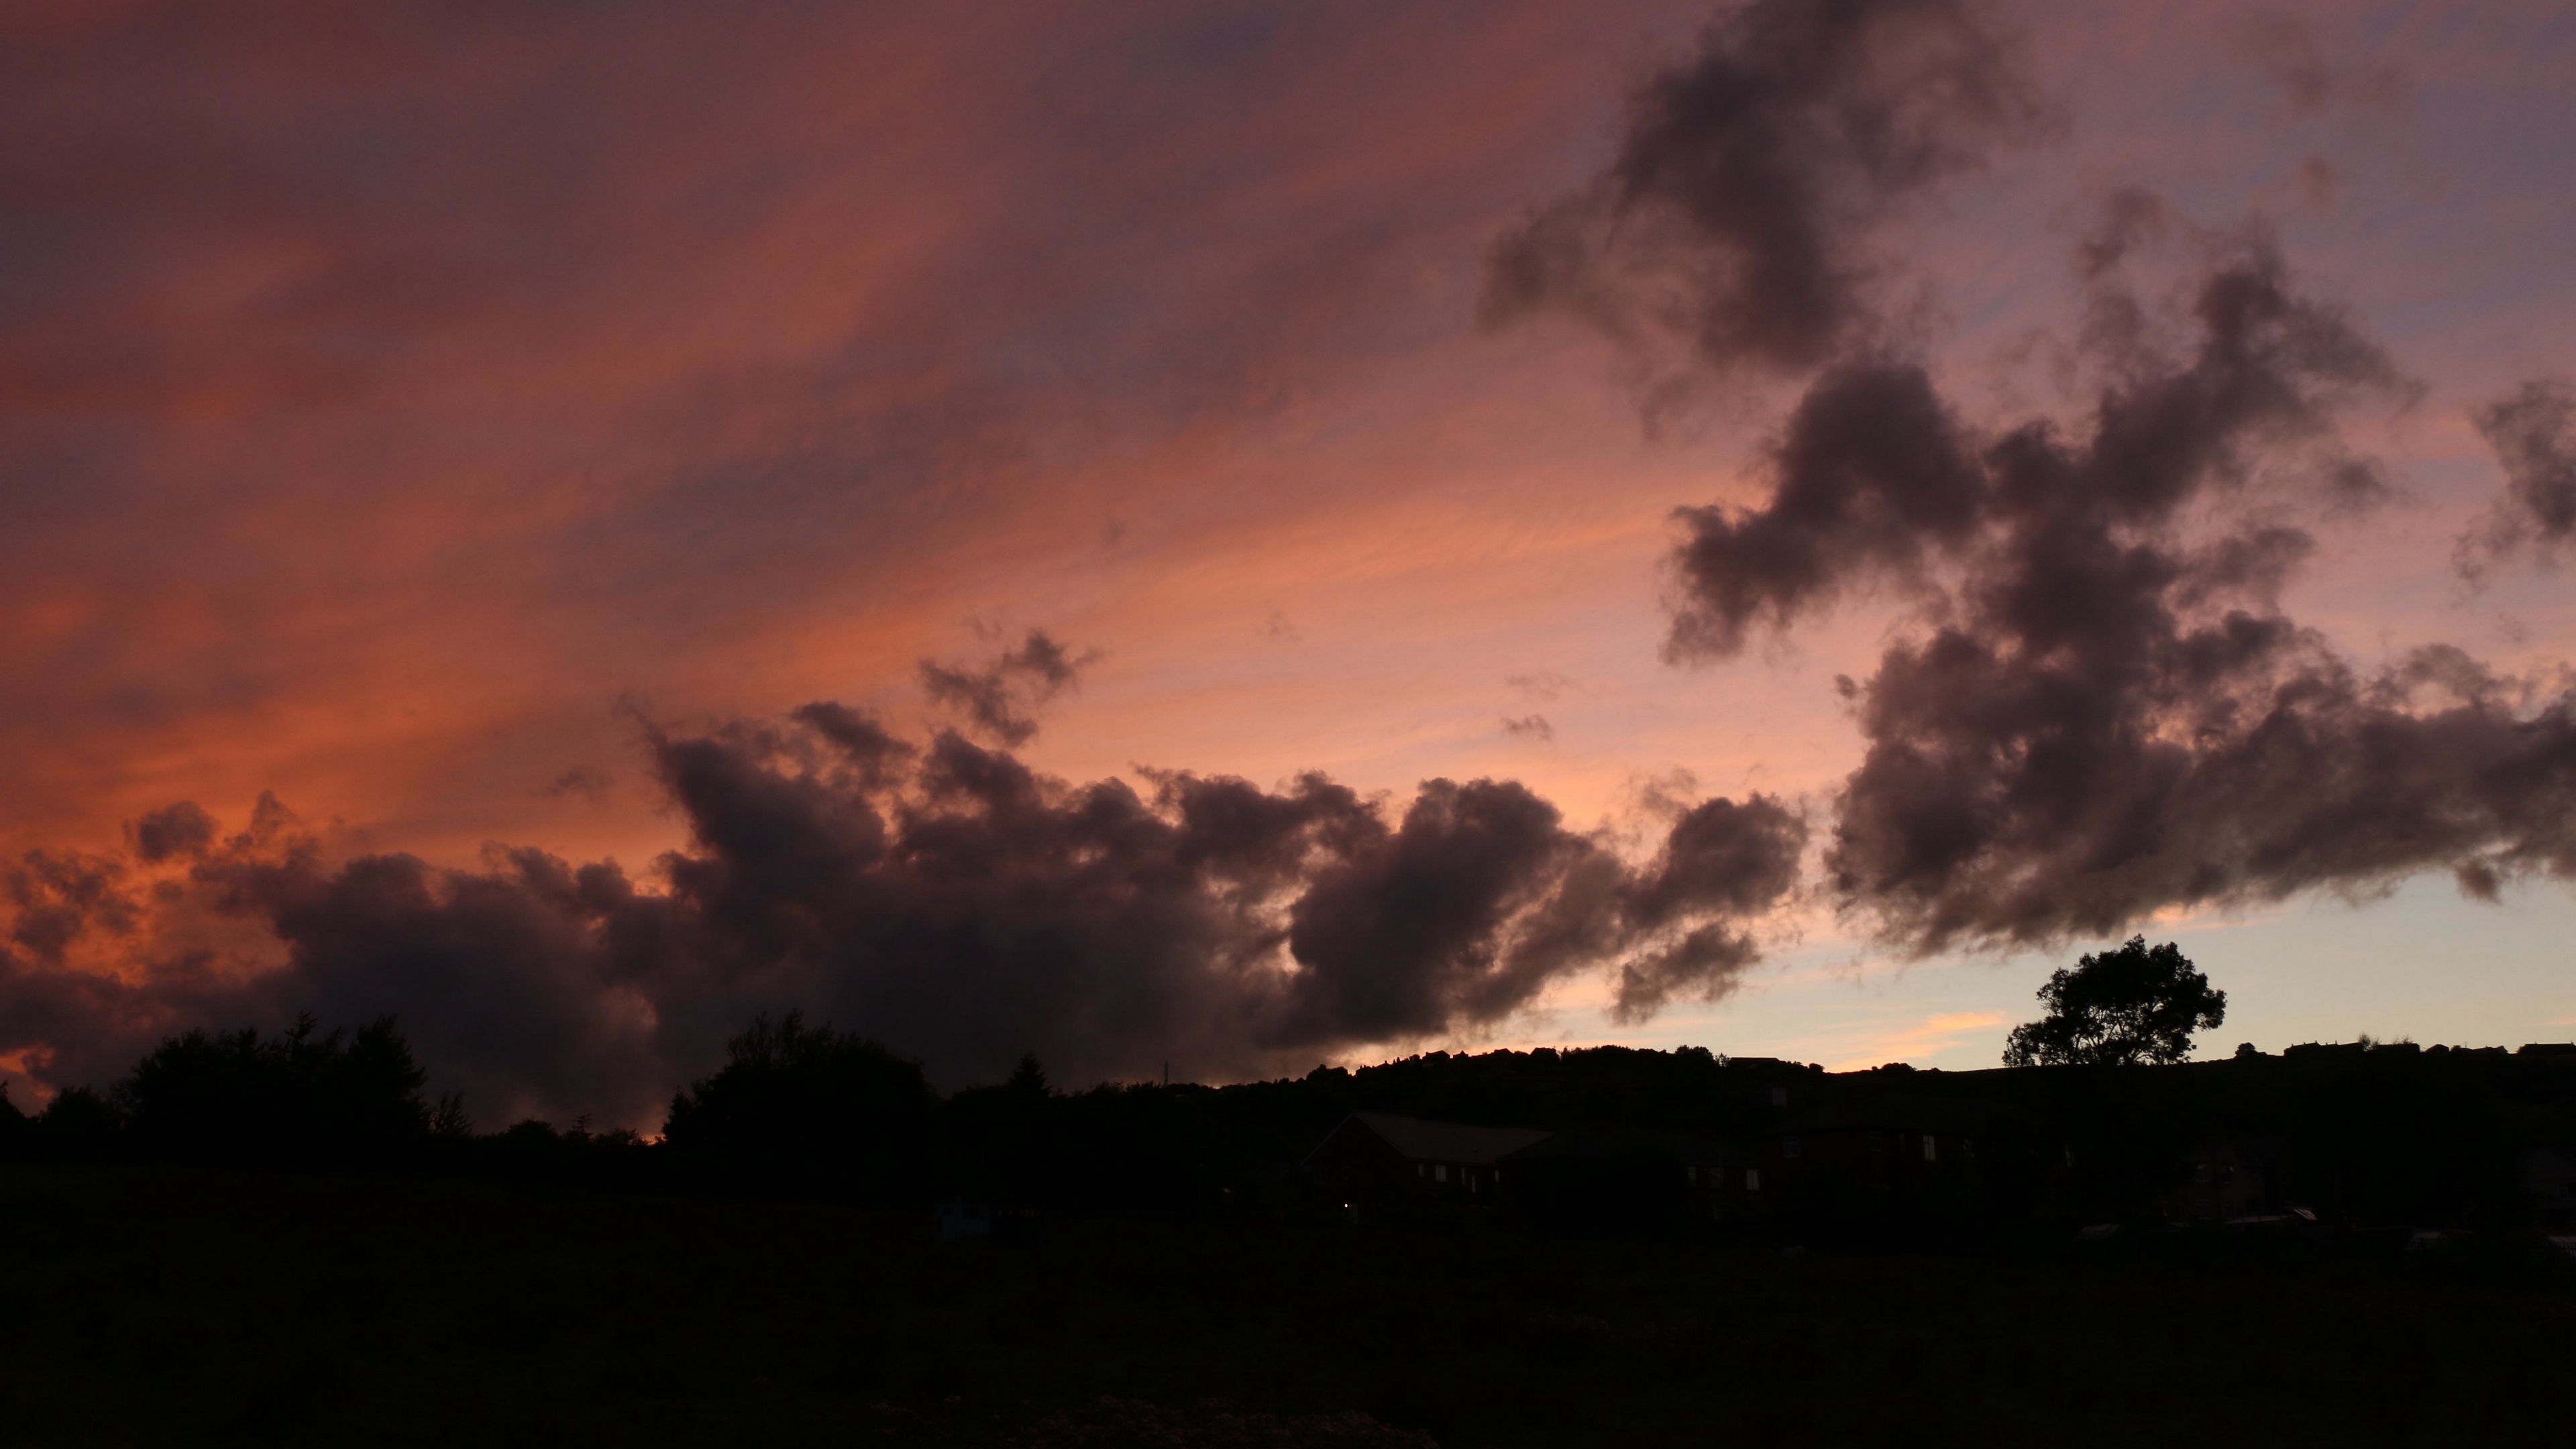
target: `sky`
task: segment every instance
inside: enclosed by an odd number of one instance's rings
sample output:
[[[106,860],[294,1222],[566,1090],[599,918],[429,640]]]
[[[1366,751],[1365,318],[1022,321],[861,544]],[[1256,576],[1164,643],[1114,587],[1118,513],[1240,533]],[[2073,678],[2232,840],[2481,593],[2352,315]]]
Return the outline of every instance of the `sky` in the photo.
[[[2576,529],[2573,14],[2553,4],[1437,3],[887,6],[736,2],[191,6],[36,0],[0,21],[0,1070],[27,1100],[115,1074],[172,1031],[392,1014],[479,1120],[589,1112],[642,1127],[755,1011],[801,1008],[923,1057],[943,1085],[996,1078],[1027,1048],[1059,1079],[1240,1078],[1428,1049],[1624,1041],[1854,1065],[1991,1066],[2049,970],[2136,933],[2176,940],[2230,998],[2216,1049],[2370,1035],[2505,1045],[2575,1035],[2575,621],[2557,554]]]

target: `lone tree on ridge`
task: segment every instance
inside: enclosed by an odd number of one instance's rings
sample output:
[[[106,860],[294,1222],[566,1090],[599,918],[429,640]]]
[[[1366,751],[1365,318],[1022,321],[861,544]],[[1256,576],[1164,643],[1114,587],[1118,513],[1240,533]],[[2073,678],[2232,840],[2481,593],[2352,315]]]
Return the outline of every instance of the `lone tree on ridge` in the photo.
[[[2207,978],[2170,942],[2150,949],[2142,936],[2134,936],[2117,950],[2081,957],[2074,969],[2058,968],[2036,995],[2050,1009],[2044,1018],[2013,1029],[2003,1059],[2008,1068],[2039,1065],[2169,1063],[2183,1061],[2191,1052],[2193,1031],[2221,1026],[2225,1017],[2226,993],[2211,989]]]

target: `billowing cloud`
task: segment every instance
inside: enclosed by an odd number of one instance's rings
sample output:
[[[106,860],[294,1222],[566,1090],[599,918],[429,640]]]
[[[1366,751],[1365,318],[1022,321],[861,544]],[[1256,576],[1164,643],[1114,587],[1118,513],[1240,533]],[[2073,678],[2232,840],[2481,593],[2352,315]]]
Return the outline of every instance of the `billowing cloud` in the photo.
[[[1668,652],[1686,660],[1735,654],[1755,627],[1783,628],[1873,584],[1913,591],[1924,623],[1891,645],[1868,680],[1844,683],[1868,748],[1838,794],[1826,863],[1833,892],[1885,936],[1916,952],[2109,934],[2157,909],[2275,898],[2314,886],[2366,892],[2423,869],[2450,869],[2476,894],[2518,871],[2576,875],[2576,701],[2497,674],[2449,646],[2427,647],[2376,673],[2357,668],[2280,608],[2279,593],[2315,545],[2298,516],[2333,517],[2373,494],[2377,474],[2340,442],[2340,419],[2360,402],[2413,396],[2394,363],[2338,310],[2299,294],[2274,248],[2257,236],[2222,248],[2190,286],[2178,338],[2119,279],[2159,211],[2127,195],[2083,253],[2098,390],[2081,418],[1970,426],[1915,363],[1867,358],[1839,364],[1816,381],[1771,452],[1772,496],[1753,510],[1689,509],[1675,563],[1681,591]],[[2532,429],[2529,411],[2491,413],[2492,429]]]
[[[1943,180],[1981,168],[1995,147],[2035,135],[2046,116],[2010,32],[1973,0],[1756,0],[1713,23],[1690,61],[1654,75],[1636,94],[1615,161],[1582,192],[1551,205],[1493,245],[1482,313],[1492,323],[1548,308],[1566,309],[1641,349],[1677,341],[1702,365],[1800,370],[1821,364],[1873,329],[1887,259],[1871,249],[1880,227],[1902,204]]]
[[[1740,652],[1756,623],[1784,628],[1797,614],[1827,602],[1849,583],[1873,579],[1917,580],[1928,552],[1957,549],[1984,523],[1986,483],[1973,455],[1973,444],[1918,364],[1865,361],[1836,367],[1804,396],[1771,456],[1776,488],[1762,510],[1733,513],[1718,507],[1684,509],[1679,516],[1689,535],[1675,558],[1681,587],[1664,653],[1678,662],[1724,657]]]
[[[492,848],[478,870],[439,869],[399,853],[329,862],[315,836],[274,821],[143,886],[121,858],[31,857],[11,873],[17,948],[0,962],[0,1051],[33,1052],[56,1083],[115,1068],[159,1031],[313,1011],[339,1021],[395,1012],[435,1076],[490,1112],[595,1110],[616,1121],[646,1121],[673,1084],[703,1069],[752,1011],[792,1006],[883,1038],[953,1078],[995,1073],[1032,1048],[1068,1081],[1149,1072],[1160,1062],[1216,1076],[1298,1064],[1353,1046],[1475,1029],[1529,1007],[1549,985],[1586,970],[1626,972],[1622,999],[1643,1013],[1676,992],[1719,993],[1756,957],[1750,930],[1794,885],[1805,825],[1777,801],[1708,801],[1684,816],[1652,864],[1632,868],[1601,839],[1567,830],[1556,808],[1516,782],[1428,780],[1397,815],[1318,774],[1274,788],[1180,772],[1072,785],[950,731],[916,749],[858,710],[828,703],[698,734],[651,733],[652,770],[690,833],[640,884],[611,861],[576,866],[541,850]],[[227,961],[171,947],[191,913],[255,928],[272,961]]]
[[[2535,547],[2545,559],[2576,533],[2576,389],[2561,379],[2539,379],[2524,383],[2516,392],[2477,411],[2477,427],[2496,454],[2506,477],[2507,492],[2479,526],[2461,539],[2454,561],[2463,575],[2475,581],[2493,563]]]
[[[1715,995],[1760,957],[1755,941],[1736,922],[1758,916],[1796,888],[1806,824],[1776,801],[1758,795],[1740,804],[1722,797],[1692,806],[1676,819],[1657,859],[1630,887],[1630,917],[1653,927],[1698,920],[1677,938],[1620,965],[1611,1015],[1616,1022],[1635,1022],[1652,1016],[1676,995]]]
[[[183,801],[145,815],[135,822],[133,832],[136,855],[147,864],[156,864],[174,857],[201,855],[214,843],[216,825],[207,813],[193,802]]]
[[[1862,595],[1908,604],[1912,618],[1866,680],[1841,682],[1867,749],[1834,796],[1828,888],[1881,936],[1917,953],[2108,934],[2157,909],[2275,898],[2314,886],[2366,893],[2419,870],[2446,869],[2481,896],[2520,871],[2576,872],[2566,820],[2576,779],[2576,700],[2437,644],[2370,672],[2283,610],[2280,595],[2318,545],[2313,527],[2387,498],[2385,471],[2342,441],[2345,418],[2366,402],[2405,406],[2421,391],[2341,309],[2301,294],[2267,235],[2211,236],[2145,189],[2114,188],[2075,257],[2084,308],[2073,360],[2092,396],[2070,416],[1982,418],[1956,404],[1892,320],[1877,248],[1916,196],[2045,125],[2004,31],[1963,5],[1857,1],[1820,5],[1754,3],[1718,22],[1693,60],[1654,77],[1637,96],[1617,160],[1591,187],[1500,239],[1490,264],[1489,318],[1563,305],[1641,348],[1679,337],[1700,366],[1816,373],[1760,457],[1770,490],[1758,507],[1681,509],[1665,658],[1687,664],[1722,660]],[[2509,497],[2459,553],[2463,569],[2576,532],[2569,393],[2537,382],[2478,415],[2509,476]],[[2345,76],[2297,23],[2259,22],[2237,37],[2300,109],[2394,101],[2394,72]],[[2200,258],[2175,301],[2142,294],[2135,278],[2181,245]],[[1693,933],[1668,960],[1724,962],[1733,948],[1723,931]],[[1631,961],[1620,1005],[1656,1001],[1654,971]]]

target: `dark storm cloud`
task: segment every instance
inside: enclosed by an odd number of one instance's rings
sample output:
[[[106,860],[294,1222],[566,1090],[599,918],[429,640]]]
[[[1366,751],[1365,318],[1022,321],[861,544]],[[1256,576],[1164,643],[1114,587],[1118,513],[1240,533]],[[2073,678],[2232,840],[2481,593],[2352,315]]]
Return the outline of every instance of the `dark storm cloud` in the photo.
[[[1760,957],[1756,943],[1730,920],[1757,916],[1796,889],[1807,831],[1805,822],[1778,801],[1757,795],[1740,804],[1720,797],[1689,808],[1673,823],[1658,859],[1629,887],[1628,911],[1632,920],[1654,928],[1678,921],[1707,921],[1651,951],[1641,952],[1619,968],[1611,1017],[1624,1024],[1650,1018],[1677,994],[1715,995]]]
[[[147,864],[156,864],[174,857],[202,855],[213,843],[217,831],[212,818],[196,803],[183,801],[147,814],[135,822],[133,836],[136,855]]]
[[[1095,661],[1096,652],[1076,656],[1043,631],[1032,629],[1019,647],[1005,652],[980,668],[923,660],[919,667],[920,678],[931,699],[962,714],[975,729],[1009,746],[1023,745],[1039,731],[1034,711],[1075,685],[1081,668]]]
[[[1664,653],[1675,661],[1724,657],[1742,650],[1749,629],[1764,622],[1783,629],[1800,612],[1828,601],[1848,582],[1873,576],[1916,579],[1928,550],[1956,549],[1985,522],[1986,486],[1970,441],[1919,366],[1902,363],[1853,363],[1834,368],[1806,394],[1770,457],[1776,487],[1768,506],[1754,513],[1705,507],[1680,512],[1689,536],[1675,558],[1681,589]]]
[[[1564,830],[1557,809],[1515,782],[1427,782],[1392,835],[1359,836],[1347,855],[1328,864],[1290,910],[1291,947],[1305,967],[1289,995],[1289,1034],[1318,1038],[1351,1027],[1364,1039],[1406,1036],[1437,1030],[1452,1020],[1491,1020],[1530,998],[1549,973],[1530,953],[1511,950],[1510,921],[1549,905],[1548,896],[1573,879],[1595,847]]]
[[[1754,511],[1688,510],[1671,653],[1696,660],[1737,653],[1755,625],[1783,627],[1856,588],[1895,583],[1925,595],[1924,629],[1890,646],[1867,682],[1846,684],[1868,751],[1838,795],[1826,870],[1840,901],[1915,952],[2109,933],[2164,907],[2271,898],[2314,887],[2367,892],[2423,869],[2450,869],[2472,893],[2522,871],[2576,874],[2576,707],[2441,646],[2373,674],[2356,668],[2279,608],[2279,591],[2316,545],[2295,511],[2331,516],[2365,500],[2376,472],[2340,444],[2338,420],[2362,400],[2413,396],[2394,364],[2340,312],[2298,294],[2273,248],[2257,238],[2226,248],[2193,283],[2178,342],[2120,282],[2132,252],[2155,241],[2163,210],[2125,196],[2078,260],[2093,292],[2088,341],[2101,384],[2081,422],[1968,428],[1911,363],[1847,363],[1820,377],[1772,451],[1773,496]],[[2490,430],[2521,440],[2536,412],[2506,407]]]
[[[1805,824],[1778,800],[1756,794],[1741,804],[1722,797],[1695,805],[1682,813],[1670,829],[1659,856],[1631,886],[1629,909],[1634,918],[1650,925],[1660,925],[1712,911],[1732,916],[1752,916],[1789,892],[1796,884],[1799,850],[1805,839]]]
[[[573,867],[538,850],[494,851],[482,871],[440,870],[407,855],[368,856],[325,870],[308,851],[199,869],[225,908],[266,927],[288,951],[288,969],[244,978],[227,993],[221,1019],[265,1024],[308,1010],[329,1021],[363,1021],[390,1010],[436,1070],[442,1090],[463,1090],[470,1107],[509,1119],[528,1112],[604,1110],[630,1119],[650,1107],[660,1044],[653,1003],[632,977],[639,966],[602,941],[600,933],[636,908],[615,866]],[[215,1016],[207,1002],[190,1015]]]
[[[814,732],[846,761],[867,789],[881,788],[894,780],[918,753],[914,746],[892,734],[874,715],[834,702],[816,702],[797,708],[791,718]]]
[[[2536,545],[2544,559],[2576,532],[2576,389],[2561,379],[2528,381],[2512,395],[2478,411],[2475,423],[2501,463],[2507,482],[2507,494],[2480,525],[2461,540],[2454,559],[2462,574],[2474,580],[2490,565]]]
[[[1942,180],[1981,168],[1993,147],[2033,135],[2045,118],[2012,39],[1980,6],[1964,0],[1757,0],[1711,25],[1692,59],[1651,78],[1636,94],[1615,161],[1587,189],[1542,211],[1493,246],[1482,313],[1492,323],[1546,308],[1566,308],[1631,344],[1667,335],[1710,365],[1801,369],[1822,364],[1869,329],[1883,261],[1869,246],[1878,226],[1904,202]]]
[[[56,1084],[119,1068],[159,1033],[188,1025],[275,1021],[305,1009],[341,1021],[394,1011],[437,1080],[486,1114],[589,1111],[645,1123],[674,1084],[704,1070],[751,1012],[795,1006],[893,1042],[953,1081],[997,1074],[1030,1048],[1070,1081],[1148,1072],[1158,1062],[1216,1075],[1309,1064],[1320,1053],[1501,1021],[1574,972],[1623,969],[1622,1008],[1641,1015],[1676,993],[1720,994],[1756,956],[1748,929],[1794,885],[1805,826],[1776,801],[1708,802],[1685,814],[1650,866],[1639,871],[1517,782],[1428,780],[1399,815],[1318,774],[1276,789],[1179,772],[1071,785],[950,731],[916,750],[858,711],[826,703],[693,735],[647,731],[653,776],[689,826],[689,845],[658,860],[647,890],[610,862],[576,866],[536,849],[491,849],[478,870],[443,870],[402,854],[336,863],[282,813],[145,888],[119,859],[34,857],[10,874],[21,942],[0,964],[0,1051],[28,1051]],[[215,968],[154,911],[252,929],[284,965]],[[86,932],[108,971],[66,952]]]
[[[2105,226],[2082,244],[2081,267],[2094,283],[2092,341],[2112,380],[2094,399],[2087,437],[2072,443],[2042,421],[1981,438],[1957,417],[1920,363],[1890,359],[1837,364],[1808,390],[1767,459],[1774,490],[1760,509],[1684,508],[1685,539],[1673,559],[1681,587],[1665,652],[1680,661],[1738,654],[1757,624],[1782,628],[1858,585],[1923,583],[1928,562],[1974,558],[1986,584],[2036,591],[2017,606],[2040,628],[2077,624],[2037,617],[2084,603],[2081,592],[2052,594],[2057,573],[2097,563],[2171,573],[2157,585],[2188,583],[2201,594],[2301,544],[2277,528],[2222,540],[2205,562],[2160,561],[2111,548],[2113,534],[2167,527],[2189,501],[2243,483],[2267,445],[2324,444],[2314,462],[2332,502],[2367,501],[2374,472],[2331,446],[2333,416],[2359,392],[2404,393],[2405,383],[2390,360],[2337,311],[2292,293],[2277,251],[2255,238],[2201,279],[2190,307],[2198,338],[2179,359],[2154,347],[2143,307],[2112,279],[2156,212],[2126,193],[2113,199]]]
[[[39,959],[59,963],[73,941],[92,928],[118,934],[131,933],[141,912],[124,888],[128,872],[123,862],[112,856],[38,850],[27,853],[18,863],[0,869],[0,892],[14,910],[10,940]]]

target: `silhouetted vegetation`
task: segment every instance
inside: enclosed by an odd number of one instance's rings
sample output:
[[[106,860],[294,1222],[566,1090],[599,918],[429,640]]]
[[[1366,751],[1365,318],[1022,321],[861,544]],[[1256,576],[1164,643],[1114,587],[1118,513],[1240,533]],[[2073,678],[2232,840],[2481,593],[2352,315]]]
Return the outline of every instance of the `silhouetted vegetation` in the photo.
[[[2189,1057],[2193,1032],[2223,1025],[2226,1000],[2171,942],[2151,949],[2140,935],[2114,951],[2084,955],[2073,969],[2057,968],[2037,995],[2050,1010],[2042,1020],[2015,1027],[2004,1057],[2006,1066],[2171,1064]]]
[[[1755,1439],[1882,1442],[1936,1416],[1998,1441],[2151,1442],[2180,1433],[2403,1442],[2422,1431],[2543,1439],[2576,1400],[2556,1357],[2576,1318],[2576,1085],[2576,1049],[2468,1050],[2363,1041],[2197,1063],[1831,1073],[1800,1063],[1623,1048],[1427,1055],[1261,1083],[1058,1086],[1028,1057],[1002,1083],[939,1094],[895,1051],[794,1014],[751,1022],[714,1074],[676,1095],[663,1139],[530,1120],[478,1135],[453,1096],[434,1103],[394,1024],[173,1037],[107,1093],[65,1090],[32,1117],[0,1093],[1,1228],[18,1245],[0,1292],[63,1309],[0,1319],[0,1382],[23,1442],[761,1442],[795,1436],[900,1444],[1444,1445],[1699,1441],[1715,1423]],[[1412,1209],[1350,1219],[1300,1164],[1352,1112],[1559,1134],[1502,1161],[1499,1194],[1426,1191]]]
[[[121,1119],[114,1106],[93,1090],[75,1086],[58,1093],[34,1121],[33,1131],[24,1135],[24,1149],[37,1160],[60,1163],[94,1163],[112,1160],[121,1148]]]
[[[321,1032],[308,1014],[281,1033],[264,1038],[254,1029],[214,1035],[198,1030],[170,1040],[143,1059],[113,1093],[134,1150],[152,1158],[233,1165],[307,1165],[389,1161],[418,1145],[430,1129],[432,1113],[420,1096],[426,1078],[389,1016],[355,1030]]]
[[[963,1202],[1017,1221],[1104,1215],[1270,1224],[1336,1216],[1299,1164],[1353,1112],[1566,1134],[1589,1148],[1538,1153],[1475,1205],[1484,1219],[1715,1234],[1738,1242],[1985,1250],[2003,1242],[2060,1240],[2084,1225],[2202,1224],[2304,1211],[2303,1233],[2478,1232],[2500,1240],[2576,1232],[2576,1208],[2556,1174],[2576,1158],[2576,1055],[2359,1043],[2166,1066],[2064,1065],[1949,1074],[1897,1066],[1840,1075],[1797,1063],[1621,1048],[1422,1055],[1371,1067],[1229,1086],[1116,1084],[1061,1091],[1029,1057],[1001,1084],[936,1093],[917,1064],[879,1044],[792,1013],[751,1023],[714,1074],[675,1095],[662,1137],[529,1120],[477,1135],[456,1097],[427,1102],[423,1075],[391,1019],[326,1032],[308,1017],[279,1032],[191,1033],[165,1041],[108,1093],[66,1089],[32,1117],[0,1092],[0,1157],[58,1164],[137,1162],[422,1176],[602,1192],[800,1198],[915,1210]],[[1716,1198],[1684,1189],[1721,1156],[1765,1185]],[[1582,1213],[1545,1210],[1535,1194],[1588,1204]]]
[[[675,1095],[663,1133],[670,1150],[694,1174],[766,1189],[852,1194],[880,1201],[907,1200],[921,1195],[932,1093],[920,1066],[854,1034],[809,1026],[792,1010],[774,1025],[765,1014],[729,1043],[727,1062],[718,1073]]]

